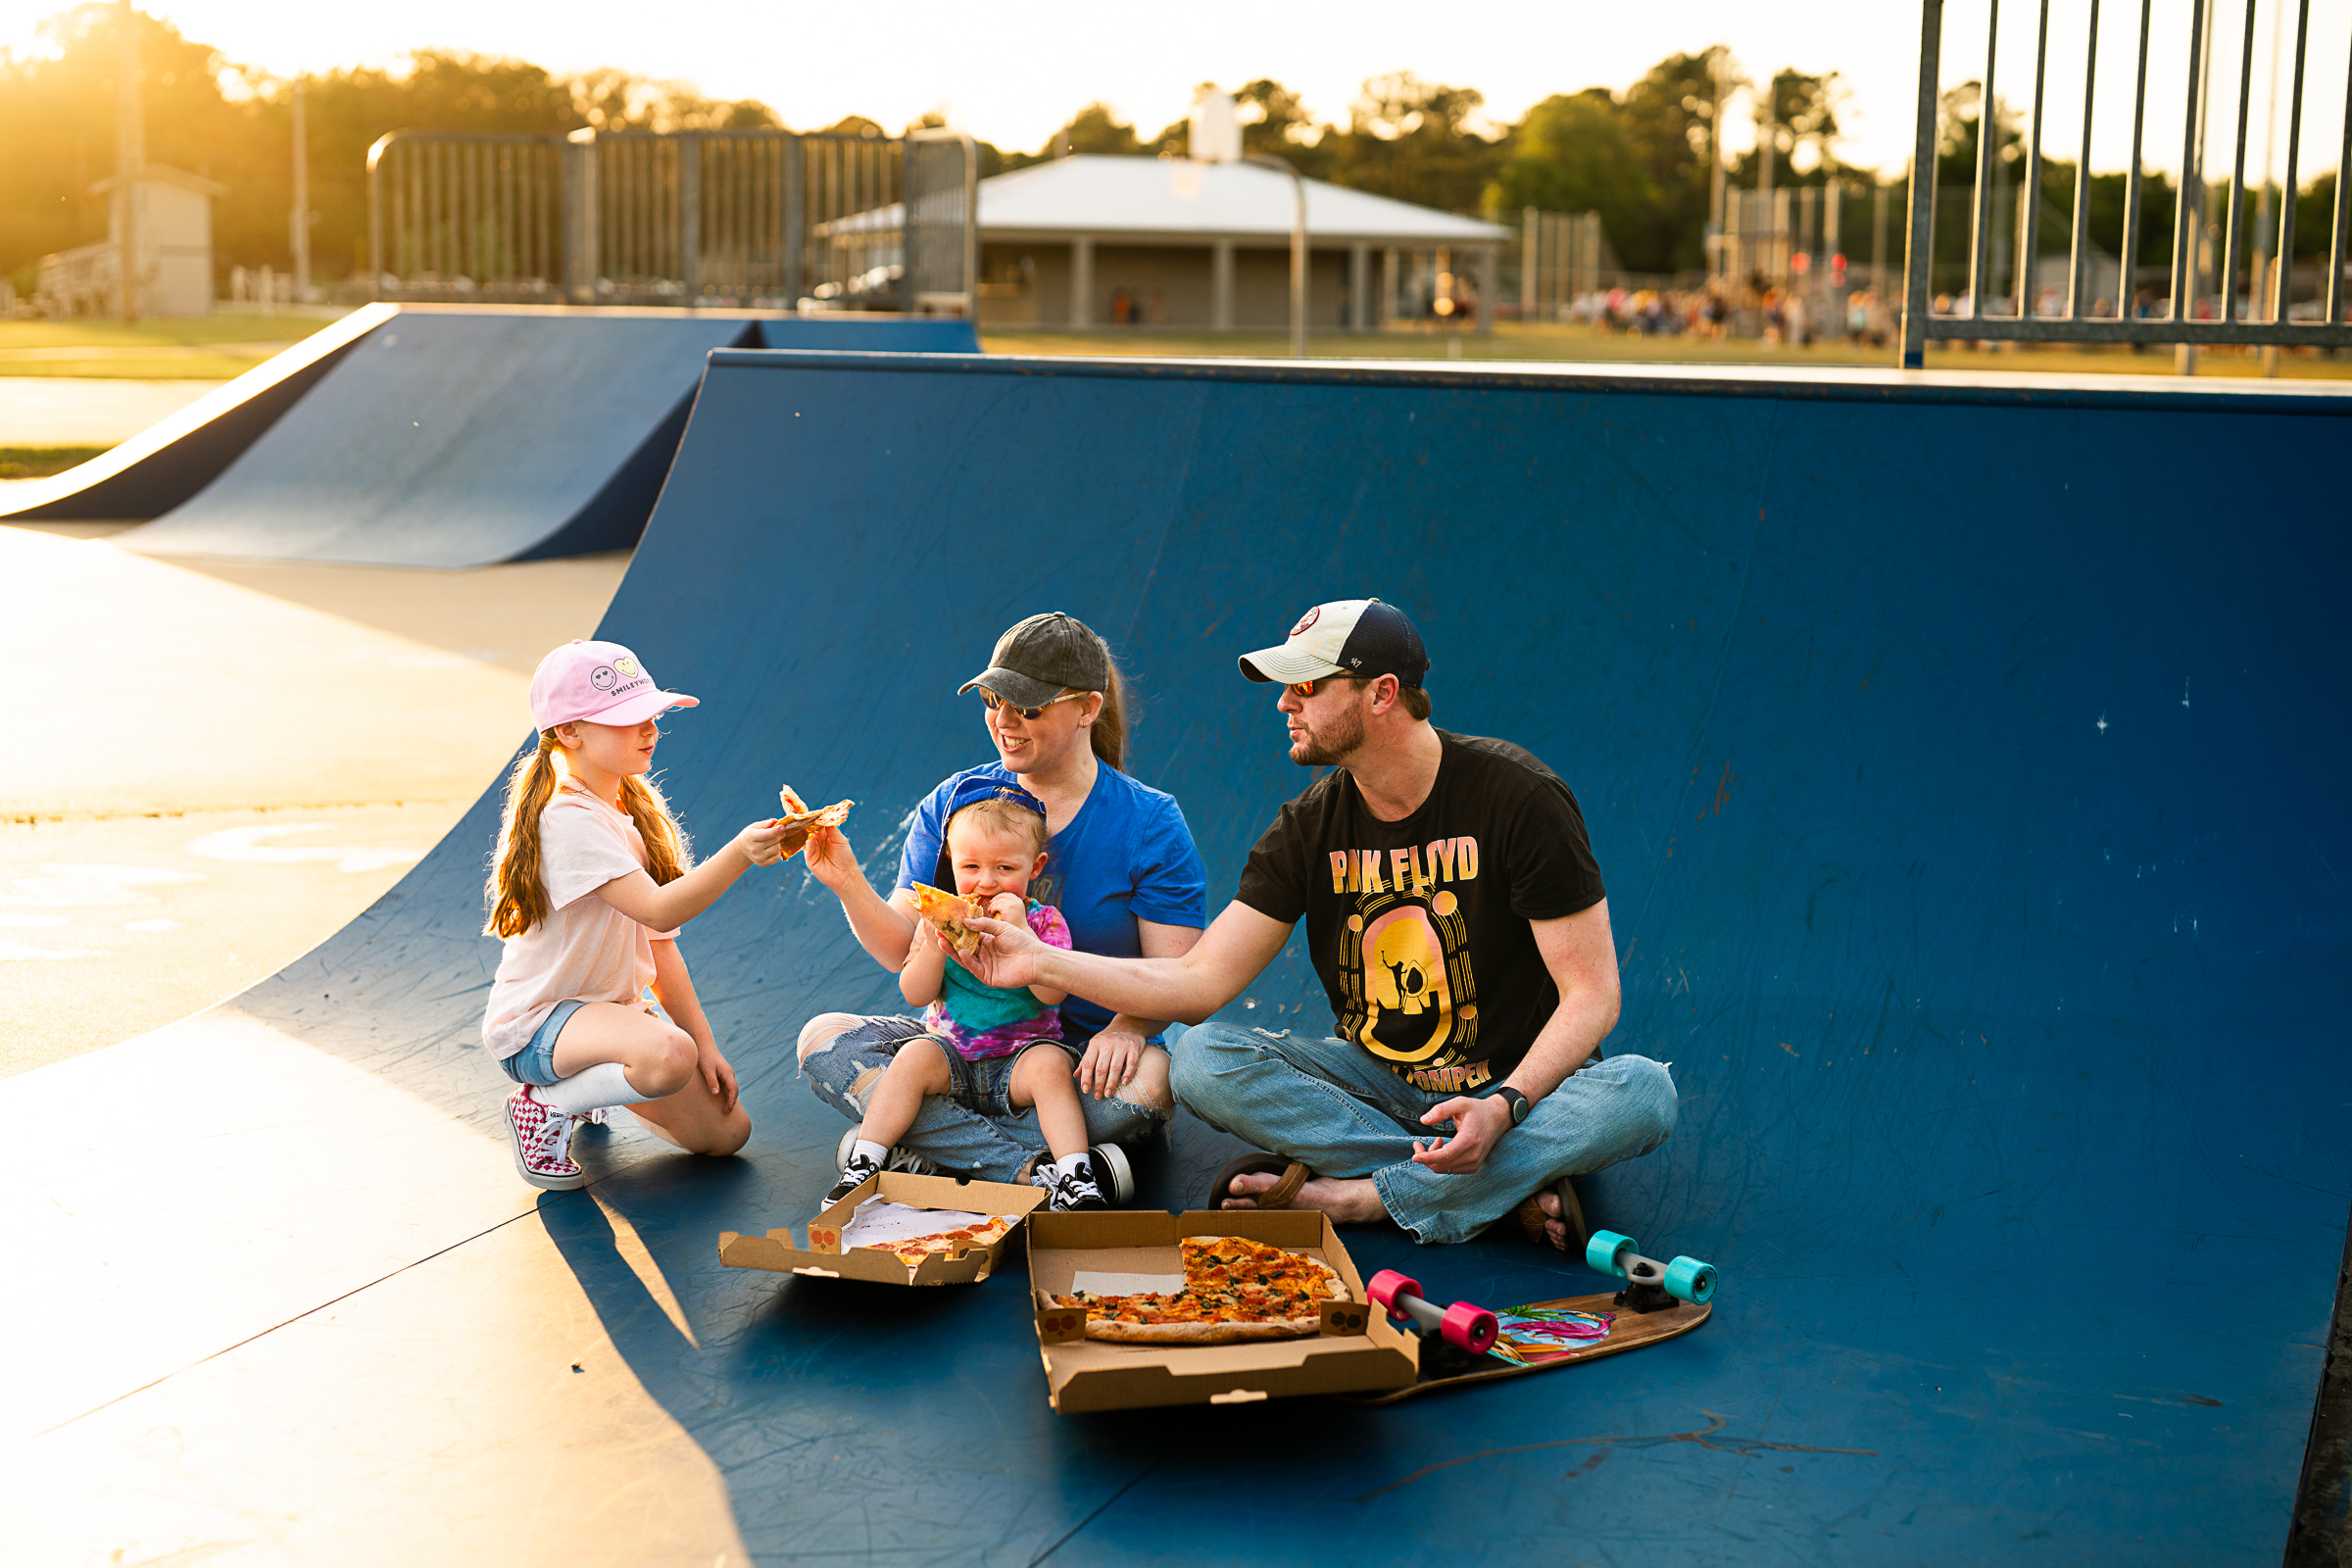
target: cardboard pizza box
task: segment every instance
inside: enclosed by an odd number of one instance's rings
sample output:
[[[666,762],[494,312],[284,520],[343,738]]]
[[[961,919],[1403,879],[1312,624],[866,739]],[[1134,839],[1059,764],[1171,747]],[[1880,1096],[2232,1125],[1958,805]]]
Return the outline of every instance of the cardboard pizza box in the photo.
[[[1038,1212],[1028,1221],[1028,1256],[1033,1309],[1052,1406],[1062,1413],[1191,1403],[1246,1403],[1277,1396],[1396,1389],[1413,1384],[1418,1372],[1417,1343],[1367,1300],[1362,1280],[1326,1215],[1314,1210],[1133,1211]],[[1320,1336],[1219,1346],[1124,1345],[1086,1340],[1082,1313],[1052,1306],[1052,1296],[1070,1292],[1076,1273],[1182,1274],[1181,1239],[1193,1236],[1237,1236],[1303,1252],[1337,1269],[1348,1290],[1348,1301],[1325,1303]]]
[[[808,1246],[798,1247],[789,1228],[772,1229],[761,1235],[721,1232],[718,1259],[726,1266],[788,1272],[809,1277],[858,1279],[885,1284],[925,1286],[977,1283],[987,1278],[1031,1212],[1048,1200],[1042,1188],[957,1178],[884,1171],[821,1211],[808,1228]],[[843,1235],[858,1205],[877,1193],[885,1200],[916,1208],[1014,1216],[1015,1224],[993,1243],[952,1254],[932,1253],[911,1271],[896,1254],[872,1247],[843,1247]]]

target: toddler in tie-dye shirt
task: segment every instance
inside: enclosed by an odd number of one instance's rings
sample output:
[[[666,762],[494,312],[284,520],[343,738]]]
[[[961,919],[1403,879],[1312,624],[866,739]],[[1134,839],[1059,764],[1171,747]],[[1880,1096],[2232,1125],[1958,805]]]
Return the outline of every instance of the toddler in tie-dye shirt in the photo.
[[[948,956],[943,939],[917,939],[900,974],[902,996],[911,1004],[924,1005],[925,1035],[903,1043],[868,1100],[854,1151],[827,1201],[844,1199],[883,1166],[892,1147],[912,1123],[926,1094],[945,1094],[979,1114],[1002,1118],[1034,1106],[1053,1158],[1037,1161],[1037,1182],[1048,1188],[1054,1210],[1108,1207],[1089,1156],[1085,1116],[1073,1075],[1076,1057],[1062,1043],[1058,1007],[1064,993],[1040,987],[1000,988],[986,984]],[[1043,804],[1017,787],[1007,786],[954,812],[944,834],[956,893],[999,920],[1024,920],[1042,941],[1068,950],[1071,937],[1058,909],[1027,900],[1027,888],[1046,865],[1048,834]]]

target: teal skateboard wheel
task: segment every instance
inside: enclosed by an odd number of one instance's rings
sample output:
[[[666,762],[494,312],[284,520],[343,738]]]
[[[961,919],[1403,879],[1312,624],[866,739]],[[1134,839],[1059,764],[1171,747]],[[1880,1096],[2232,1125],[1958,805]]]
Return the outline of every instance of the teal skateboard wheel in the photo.
[[[1707,1303],[1715,1292],[1717,1284],[1717,1272],[1711,1264],[1686,1255],[1674,1258],[1664,1269],[1663,1288],[1675,1298],[1696,1304]]]
[[[1589,1266],[1600,1272],[1622,1278],[1627,1277],[1625,1269],[1619,1261],[1621,1254],[1638,1251],[1638,1244],[1632,1239],[1615,1232],[1603,1230],[1592,1234],[1588,1244],[1586,1258]]]

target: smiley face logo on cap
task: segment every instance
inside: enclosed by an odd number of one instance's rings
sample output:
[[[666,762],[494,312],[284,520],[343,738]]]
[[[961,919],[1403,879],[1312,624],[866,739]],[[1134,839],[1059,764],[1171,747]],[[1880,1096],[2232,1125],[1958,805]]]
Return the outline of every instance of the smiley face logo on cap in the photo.
[[[618,678],[614,666],[610,664],[599,664],[592,669],[589,677],[591,685],[600,692],[609,692],[614,687]]]
[[[641,665],[632,657],[624,656],[615,660],[613,666],[621,676],[634,679],[642,673]]]

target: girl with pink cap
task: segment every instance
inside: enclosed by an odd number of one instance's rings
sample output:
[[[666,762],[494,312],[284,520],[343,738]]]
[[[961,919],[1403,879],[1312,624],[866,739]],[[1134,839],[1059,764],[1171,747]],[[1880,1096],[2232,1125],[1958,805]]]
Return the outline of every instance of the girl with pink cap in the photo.
[[[749,866],[774,864],[799,846],[806,829],[788,835],[774,819],[753,823],[701,865],[691,863],[687,839],[649,774],[662,711],[697,706],[697,698],[660,689],[628,648],[610,642],[575,641],[547,655],[534,675],[529,697],[540,742],[512,772],[488,893],[488,933],[506,941],[484,1016],[483,1041],[517,1087],[504,1108],[518,1170],[529,1184],[554,1191],[577,1188],[589,1179],[569,1152],[576,1125],[622,1104],[665,1139],[694,1153],[732,1154],[750,1136],[733,1070],[718,1050],[674,939],[678,928],[712,904]]]

